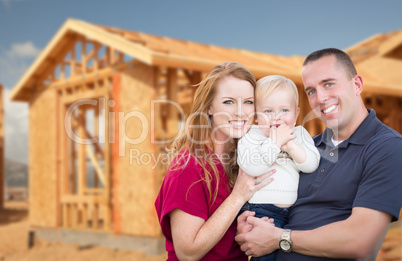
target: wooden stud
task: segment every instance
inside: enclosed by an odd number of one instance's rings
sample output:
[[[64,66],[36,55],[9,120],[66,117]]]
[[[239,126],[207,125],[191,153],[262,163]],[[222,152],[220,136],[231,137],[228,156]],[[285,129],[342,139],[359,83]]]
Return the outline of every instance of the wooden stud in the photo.
[[[79,144],[78,147],[78,195],[82,195],[86,182],[85,178],[86,176],[86,145],[84,144]],[[79,137],[85,137],[85,111],[81,108],[83,107],[79,107],[78,110],[78,122],[79,124],[78,129],[78,133]]]
[[[170,101],[177,102],[178,98],[177,69],[169,68],[168,67],[167,82],[167,90],[168,96],[167,94],[168,101]],[[167,133],[168,138],[171,138],[178,134],[179,124],[177,113],[176,110],[173,106],[169,104],[167,108],[167,127],[168,135]]]
[[[92,217],[91,221],[92,225],[92,229],[97,230],[99,230],[99,205],[97,203],[93,203],[95,204],[92,204]]]
[[[87,65],[87,50],[86,41],[83,39],[81,42],[81,67],[82,73],[86,73]]]
[[[105,137],[106,141],[104,145],[104,167],[105,183],[104,181],[105,196],[107,200],[107,204],[105,206],[106,210],[104,222],[105,228],[110,231],[111,227],[111,208],[110,204],[111,190],[111,167],[110,163],[111,159],[111,154],[110,143],[108,139],[109,137],[109,123],[110,125],[108,114],[109,116],[110,107],[106,104],[103,109],[104,109],[105,125],[103,126],[104,128]],[[113,85],[111,77],[105,80],[104,96],[107,104],[110,99],[110,93],[112,89]]]
[[[64,228],[67,228],[69,226],[68,219],[68,213],[69,215],[68,208],[68,204],[63,203],[61,204],[62,210],[62,225],[60,225]]]
[[[76,59],[75,50],[75,46],[74,44],[72,50],[71,48],[70,59],[70,73],[71,77],[72,77],[76,75]]]
[[[93,67],[94,71],[97,71],[99,68],[99,50],[101,47],[102,46],[98,43],[94,43],[94,60]]]
[[[98,140],[98,143],[94,143],[95,150],[96,154],[95,152],[96,159],[100,159],[103,158],[103,154],[98,152],[98,147],[100,150],[99,141],[99,107],[95,109],[94,122],[94,138],[95,136]],[[94,188],[98,188],[99,186],[99,180],[98,175],[94,175],[94,181],[93,179],[94,184]],[[95,81],[95,87],[96,89],[99,84],[98,85],[98,81]]]
[[[101,180],[102,184],[106,185],[105,175],[102,170],[95,156],[89,146],[86,146],[86,152],[89,157],[91,162],[93,165],[98,178]]]
[[[88,205],[87,203],[83,203],[82,206],[82,225],[84,229],[88,229],[89,228],[88,223],[89,225],[88,219],[89,221],[88,214]]]
[[[120,145],[119,136],[119,126],[118,117],[114,117],[114,122],[109,122],[109,126],[112,125],[114,126],[114,143],[110,145],[111,163],[109,168],[110,174],[111,187],[112,207],[113,232],[118,235],[121,231],[122,224],[121,223],[121,205],[119,199],[118,193],[117,193],[120,180],[119,172],[117,171],[120,158],[119,157],[119,143]],[[115,101],[115,105],[112,109],[113,113],[116,114],[121,111],[120,103],[121,95],[121,72],[116,72],[113,76],[113,85],[111,97]],[[107,143],[111,143],[109,137],[107,137]]]

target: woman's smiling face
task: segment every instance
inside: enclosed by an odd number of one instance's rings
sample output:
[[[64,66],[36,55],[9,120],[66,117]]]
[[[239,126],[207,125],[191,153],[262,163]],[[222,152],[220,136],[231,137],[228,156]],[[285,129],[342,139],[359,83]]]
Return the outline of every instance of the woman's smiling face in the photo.
[[[217,141],[227,141],[233,138],[241,138],[250,128],[253,122],[255,106],[254,105],[254,89],[250,82],[229,76],[222,79],[218,84],[215,96],[211,105],[207,113],[212,116],[212,125],[213,129],[212,134],[212,138]]]

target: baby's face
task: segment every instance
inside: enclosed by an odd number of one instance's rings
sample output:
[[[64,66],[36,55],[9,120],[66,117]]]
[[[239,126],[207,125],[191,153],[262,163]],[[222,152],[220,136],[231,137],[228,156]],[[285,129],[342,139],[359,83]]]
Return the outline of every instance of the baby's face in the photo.
[[[265,129],[275,126],[286,125],[290,127],[293,127],[297,119],[299,112],[299,108],[296,107],[294,95],[290,88],[282,88],[265,98],[258,98],[256,102],[257,121],[260,128],[264,133],[263,129],[267,130]]]

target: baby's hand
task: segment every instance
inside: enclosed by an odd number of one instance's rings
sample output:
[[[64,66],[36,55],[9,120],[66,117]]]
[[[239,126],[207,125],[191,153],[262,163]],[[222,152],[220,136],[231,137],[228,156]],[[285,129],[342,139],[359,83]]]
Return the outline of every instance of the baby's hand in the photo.
[[[274,227],[275,226],[274,221],[274,219],[272,218],[264,217],[260,218],[264,221],[271,223]]]
[[[296,145],[294,141],[295,140],[291,140],[289,141],[280,148],[282,150],[280,151],[286,152],[288,153],[294,149]]]
[[[270,138],[270,131],[271,129],[269,125],[263,124],[259,124],[258,126],[260,131],[262,132],[264,136],[268,138],[269,136]]]
[[[286,144],[290,141],[296,138],[293,128],[283,124],[278,127],[274,126],[273,125],[270,129],[270,136],[273,141],[274,142],[275,142],[278,147],[282,149],[282,146]]]

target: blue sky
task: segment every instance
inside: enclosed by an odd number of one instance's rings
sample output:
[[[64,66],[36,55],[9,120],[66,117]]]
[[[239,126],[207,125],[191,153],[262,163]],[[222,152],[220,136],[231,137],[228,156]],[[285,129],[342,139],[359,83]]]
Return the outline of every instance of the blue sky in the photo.
[[[336,1],[314,0],[285,0],[281,1],[267,0],[202,0],[195,1],[187,0],[96,0],[0,0],[0,82],[8,89],[12,88],[40,52],[68,17],[84,20],[88,22],[159,35],[205,43],[282,55],[306,55],[315,50],[327,47],[335,47],[344,49],[376,34],[402,29],[402,0],[373,1],[369,0],[340,0]],[[27,161],[26,137],[27,127],[27,108],[25,104],[6,102],[6,157],[25,162]]]
[[[26,68],[31,63],[37,52],[45,47],[47,43],[68,17],[85,20],[89,22],[160,35],[206,43],[283,55],[306,55],[312,51],[325,47],[336,47],[344,49],[375,34],[402,29],[402,1],[398,0],[375,1],[349,0],[330,1],[320,0],[286,0],[282,1],[264,0],[200,0],[196,1],[184,0],[148,0],[144,1],[120,0],[0,0],[0,57],[10,53],[16,44],[20,44],[20,50],[24,47],[32,51],[18,57],[24,61],[14,61],[15,65]],[[18,74],[10,74],[6,77],[0,74],[0,81],[9,88],[15,84]]]

